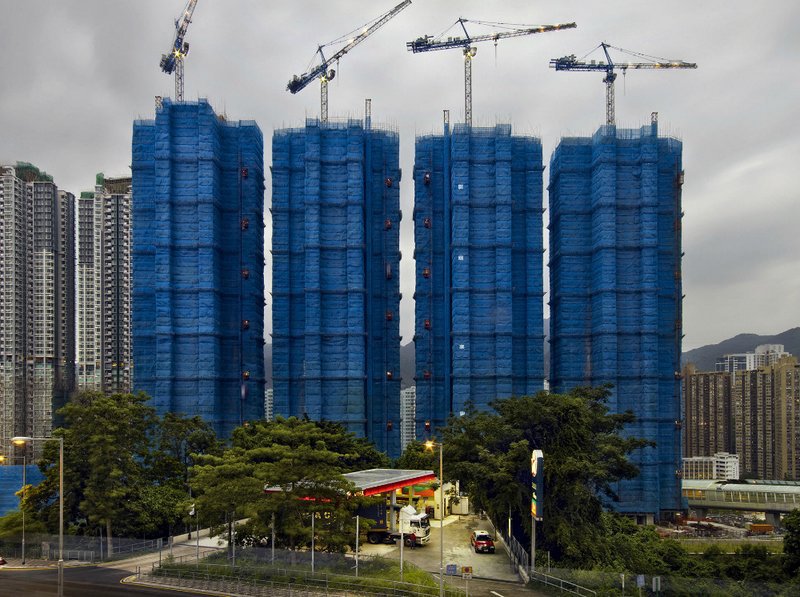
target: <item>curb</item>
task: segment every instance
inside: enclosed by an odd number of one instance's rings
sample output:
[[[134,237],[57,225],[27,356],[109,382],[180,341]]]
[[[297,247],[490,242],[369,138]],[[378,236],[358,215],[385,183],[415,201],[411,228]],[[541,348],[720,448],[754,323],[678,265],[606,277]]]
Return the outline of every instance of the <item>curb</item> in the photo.
[[[120,584],[139,586],[174,592],[198,595],[220,596],[229,597],[233,594],[230,593],[207,591],[206,590],[186,588],[172,585],[167,585],[144,582],[137,580],[137,575],[130,575],[120,580]]]

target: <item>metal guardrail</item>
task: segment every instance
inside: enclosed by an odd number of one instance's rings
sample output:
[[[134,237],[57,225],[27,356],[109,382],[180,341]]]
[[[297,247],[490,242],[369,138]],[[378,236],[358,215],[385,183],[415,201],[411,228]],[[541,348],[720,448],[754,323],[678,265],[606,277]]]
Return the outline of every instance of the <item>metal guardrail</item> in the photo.
[[[161,538],[141,541],[122,545],[117,545],[113,546],[111,556],[115,556],[119,555],[144,551],[156,551],[162,549],[165,541]]]
[[[98,556],[97,552],[90,550],[63,549],[63,559],[66,561],[75,560],[77,561],[94,563]],[[59,559],[59,550],[56,548],[50,547],[45,553],[47,560],[56,561]]]
[[[522,545],[513,535],[509,536],[505,530],[492,523],[497,532],[504,540],[509,557],[516,568],[520,570],[525,570],[532,580],[554,587],[558,587],[559,590],[578,595],[592,596],[597,594],[596,591],[587,588],[572,582],[538,571],[533,571],[532,575],[528,572],[530,565],[530,557],[528,552]]]
[[[506,549],[514,567],[519,568],[527,569],[529,565],[529,554],[525,549],[513,535],[508,536],[508,534],[503,528],[496,525],[491,521],[493,526],[498,534],[502,537],[506,547]]]
[[[542,583],[546,585],[559,588],[560,591],[564,591],[572,594],[584,596],[593,596],[597,595],[597,592],[572,582],[568,581],[537,571],[532,571],[531,580]]]

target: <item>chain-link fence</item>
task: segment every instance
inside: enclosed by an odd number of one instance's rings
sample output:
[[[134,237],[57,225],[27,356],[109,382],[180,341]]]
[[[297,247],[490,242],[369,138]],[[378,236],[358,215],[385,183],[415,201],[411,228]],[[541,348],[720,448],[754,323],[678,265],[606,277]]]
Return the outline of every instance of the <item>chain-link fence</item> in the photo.
[[[705,577],[689,577],[673,575],[624,574],[614,571],[561,569],[552,568],[551,577],[574,583],[582,588],[589,587],[595,595],[698,595],[722,597],[761,597],[794,596],[800,594],[800,579],[796,579],[793,583],[772,583],[764,581],[752,581]],[[541,581],[538,574],[534,581]]]
[[[136,554],[158,551],[167,545],[164,539],[149,539],[118,537],[112,537],[109,554],[109,544],[108,537],[65,535],[63,539],[63,556],[65,561],[74,560],[91,563],[124,558]],[[59,536],[37,533],[30,533],[25,536],[25,553],[26,559],[55,561],[59,559]],[[6,558],[22,558],[22,538],[19,536],[12,539],[5,539],[0,541],[0,553]]]

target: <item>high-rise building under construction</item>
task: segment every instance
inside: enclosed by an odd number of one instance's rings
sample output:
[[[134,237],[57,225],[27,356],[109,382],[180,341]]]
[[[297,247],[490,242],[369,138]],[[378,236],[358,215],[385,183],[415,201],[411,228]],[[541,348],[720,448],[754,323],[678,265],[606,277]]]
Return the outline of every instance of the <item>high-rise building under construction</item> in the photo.
[[[681,510],[681,429],[680,364],[682,329],[681,256],[681,232],[682,144],[677,139],[658,137],[656,120],[640,129],[620,129],[606,124],[590,138],[562,138],[551,159],[549,190],[550,206],[550,239],[551,387],[554,392],[568,391],[575,386],[613,384],[608,406],[612,412],[633,411],[637,421],[626,426],[625,433],[654,442],[656,446],[639,449],[631,456],[641,473],[634,479],[620,483],[616,489],[620,499],[615,506],[619,511],[648,519],[664,512]]]
[[[272,196],[273,234],[273,375],[275,415],[300,416],[339,423],[352,432],[368,438],[391,456],[398,456],[400,447],[399,235],[399,137],[395,131],[372,127],[368,119],[339,122],[308,120],[303,128],[277,130],[273,136]]]
[[[133,295],[132,308],[134,389],[149,393],[159,414],[170,412],[198,415],[211,424],[219,436],[226,437],[244,421],[263,418],[264,396],[263,321],[264,295],[263,272],[263,138],[259,128],[254,121],[230,121],[215,113],[207,101],[173,102],[166,98],[156,110],[155,120],[135,121],[133,129]]]
[[[125,393],[131,390],[131,177],[107,178],[98,173],[94,192],[82,192],[77,202],[77,268],[76,275],[77,297],[77,384],[78,390],[90,390],[108,393]]]
[[[65,404],[74,386],[75,345],[74,226],[74,195],[58,189],[51,176],[30,164],[0,166],[0,454],[6,454],[13,436],[48,437],[52,431],[54,413]]]
[[[416,288],[415,292],[416,410],[417,438],[427,438],[446,422],[448,415],[466,410],[468,402],[485,411],[493,399],[533,394],[543,389],[542,196],[542,144],[537,138],[512,135],[510,124],[484,128],[456,124],[452,130],[445,121],[444,134],[417,137],[414,170],[415,193],[414,221],[415,231]]]

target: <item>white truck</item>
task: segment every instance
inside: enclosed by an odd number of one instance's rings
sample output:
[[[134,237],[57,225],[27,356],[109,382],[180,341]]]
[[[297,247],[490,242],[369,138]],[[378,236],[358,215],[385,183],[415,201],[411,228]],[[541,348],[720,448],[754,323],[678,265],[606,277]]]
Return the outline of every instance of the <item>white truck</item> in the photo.
[[[388,516],[391,506],[385,501],[370,506],[361,508],[358,513],[362,517],[374,520],[375,524],[367,530],[367,539],[369,543],[376,544],[395,541],[403,536],[406,547],[411,544],[410,535],[414,534],[416,545],[426,545],[430,540],[430,522],[427,514],[418,512],[410,505],[395,509],[395,525],[391,525]]]

